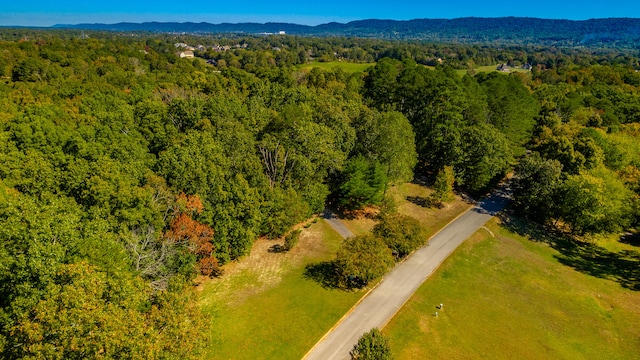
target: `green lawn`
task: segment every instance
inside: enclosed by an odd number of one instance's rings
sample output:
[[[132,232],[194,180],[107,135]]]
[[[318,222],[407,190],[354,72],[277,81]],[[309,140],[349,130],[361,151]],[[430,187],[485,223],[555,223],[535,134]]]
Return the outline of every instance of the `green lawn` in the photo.
[[[441,209],[434,207],[425,207],[415,203],[417,199],[428,199],[432,192],[430,188],[414,183],[406,183],[391,187],[388,191],[388,195],[394,198],[400,213],[416,218],[424,228],[426,237],[429,238],[437,231],[443,227],[460,214],[470,207],[471,205],[459,199],[447,204]],[[366,217],[355,219],[343,219],[343,223],[356,235],[363,235],[369,233],[377,221]]]
[[[297,247],[289,253],[266,253],[266,247],[259,248],[267,254],[258,254],[255,248],[251,256],[240,263],[241,269],[233,269],[221,278],[204,284],[200,297],[203,311],[212,315],[213,323],[212,337],[207,358],[214,359],[299,359],[356,303],[366,290],[351,292],[325,288],[304,276],[304,265],[333,258],[342,240],[323,220],[302,231],[303,235]]]
[[[616,253],[599,246],[572,247],[560,242],[533,241],[509,231],[494,219],[488,227],[497,237],[482,229],[461,246],[415,294],[383,331],[391,340],[392,351],[397,359],[431,358],[438,359],[637,359],[640,352],[640,292],[628,288],[640,289],[640,255],[636,247],[615,245]],[[438,303],[445,304],[442,310],[435,309]]]
[[[207,358],[214,359],[300,359],[369,289],[352,292],[327,288],[305,276],[305,266],[333,259],[342,241],[341,237],[321,219],[303,231],[298,245],[289,253],[269,253],[268,248],[277,242],[260,239],[254,245],[250,255],[224,267],[225,274],[219,278],[205,281],[199,286],[201,309],[212,316],[212,333]],[[407,201],[406,196],[427,196],[430,190],[415,184],[406,184],[390,190],[398,199],[400,211],[418,217],[431,233],[470,206],[462,201],[456,201],[443,210],[423,208]],[[348,225],[358,233],[366,233],[373,225],[373,219],[349,220]],[[369,287],[375,286],[375,281]]]
[[[336,67],[340,67],[345,71],[350,73],[359,72],[363,72],[368,68],[375,65],[375,63],[358,63],[338,61],[333,61],[331,62],[313,62],[308,64],[300,65],[299,68],[309,70],[312,68],[317,67],[326,70],[330,70]]]
[[[497,71],[496,69],[498,65],[496,64],[497,65],[481,66],[473,69],[476,73],[485,72],[492,72]],[[511,67],[509,72],[502,72],[500,73],[507,74],[508,74],[512,72],[523,72],[527,73],[530,71],[519,68],[517,68],[513,67],[512,69]],[[466,69],[460,69],[455,71],[458,73],[461,77],[469,71]]]

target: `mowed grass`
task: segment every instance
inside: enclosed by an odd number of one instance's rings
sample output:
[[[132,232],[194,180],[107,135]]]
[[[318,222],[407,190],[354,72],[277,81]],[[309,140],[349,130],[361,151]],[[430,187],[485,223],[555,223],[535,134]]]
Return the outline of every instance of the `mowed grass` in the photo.
[[[497,68],[498,64],[494,65],[484,66],[473,68],[476,73],[484,72],[485,73],[497,71]],[[503,74],[508,74],[514,72],[524,72],[526,73],[530,71],[521,68],[513,67],[509,67],[510,71],[508,72],[499,72]],[[455,71],[461,76],[465,75],[469,70],[467,69],[459,69]]]
[[[422,185],[414,183],[405,183],[390,188],[387,194],[394,198],[398,208],[398,212],[416,218],[425,230],[426,238],[430,237],[437,231],[443,227],[456,217],[472,206],[459,198],[449,203],[445,204],[443,208],[421,206],[409,200],[426,199],[432,194],[432,189]],[[363,235],[369,233],[378,221],[365,217],[355,219],[342,219],[343,223],[356,235]]]
[[[338,67],[345,71],[349,73],[362,72],[370,67],[375,65],[375,63],[358,63],[338,61],[332,61],[330,62],[314,62],[307,64],[301,65],[300,68],[303,69],[310,70],[315,67],[320,68],[324,70],[331,70],[336,67]]]
[[[415,203],[415,199],[426,199],[430,197],[433,191],[431,188],[415,183],[406,183],[394,187],[389,190],[389,194],[395,198],[399,212],[417,219],[425,230],[426,237],[429,238],[439,230],[462,213],[471,207],[472,205],[464,201],[459,197],[450,203],[446,203],[442,209],[435,207],[425,207]]]
[[[333,258],[342,240],[323,220],[304,230],[299,244],[290,253],[268,253],[267,248],[274,243],[267,240],[258,241],[249,259],[243,259],[239,264],[232,264],[227,273],[220,278],[203,283],[200,297],[202,310],[212,316],[212,334],[207,359],[299,359],[356,303],[366,290],[350,292],[326,288],[304,276],[305,265]]]
[[[392,350],[397,359],[433,358],[438,359],[638,359],[640,352],[640,293],[621,286],[622,282],[610,277],[597,277],[578,271],[579,267],[567,265],[566,255],[543,242],[536,242],[515,234],[502,227],[495,218],[487,226],[496,236],[482,229],[465,242],[416,293],[383,331],[390,339]],[[436,304],[444,303],[443,310],[436,309]],[[637,253],[638,249],[631,247],[625,250]]]
[[[343,239],[321,219],[308,227],[303,229],[298,245],[288,253],[270,253],[268,248],[283,241],[259,239],[254,245],[251,254],[237,262],[224,266],[225,273],[221,278],[206,280],[199,287],[201,309],[212,317],[211,339],[206,359],[301,359],[323,335],[367,292],[368,288],[358,291],[347,291],[328,288],[305,276],[305,267],[309,264],[316,264],[333,259]],[[407,195],[421,196],[430,194],[430,189],[414,184],[406,184],[390,190],[398,199],[400,211],[418,216],[431,233],[470,206],[459,199],[443,210],[422,208],[406,200]],[[361,234],[367,233],[375,222],[368,218],[347,221],[354,232]],[[376,280],[369,287],[375,286]]]

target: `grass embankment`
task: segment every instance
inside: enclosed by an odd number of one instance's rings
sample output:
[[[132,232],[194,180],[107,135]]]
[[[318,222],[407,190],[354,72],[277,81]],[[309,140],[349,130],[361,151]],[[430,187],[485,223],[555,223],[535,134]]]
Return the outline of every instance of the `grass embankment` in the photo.
[[[299,68],[302,69],[310,70],[315,67],[320,68],[324,70],[331,70],[336,67],[338,67],[349,73],[362,72],[370,67],[375,65],[375,63],[358,63],[339,61],[333,61],[329,62],[313,62],[308,64],[300,65]]]
[[[637,359],[640,352],[640,337],[637,332],[640,321],[640,292],[628,288],[640,289],[640,255],[637,248],[629,245],[614,245],[616,253],[599,246],[573,247],[561,243],[537,242],[516,234],[499,225],[495,218],[488,226],[495,236],[482,229],[458,249],[426,283],[422,286],[384,330],[391,339],[392,350],[397,359],[425,358],[473,359]],[[436,304],[444,303],[443,310],[436,309]],[[622,277],[616,276],[625,271],[631,272]],[[629,284],[629,278],[636,283]]]
[[[333,259],[342,241],[339,235],[321,220],[307,228],[303,228],[299,242],[293,250],[287,253],[272,253],[267,250],[274,244],[283,242],[261,239],[256,242],[250,255],[237,262],[224,266],[225,273],[221,278],[205,281],[200,287],[200,302],[203,311],[212,315],[212,334],[207,358],[216,359],[300,359],[369,289],[352,292],[328,288],[305,276],[305,266]],[[454,218],[469,205],[459,200],[443,210],[422,208],[405,200],[407,196],[419,197],[428,195],[430,190],[414,184],[405,184],[393,190],[398,198],[401,212],[415,212],[431,233],[439,226]],[[350,220],[352,228],[358,229],[357,233],[366,233],[373,225],[373,219]]]

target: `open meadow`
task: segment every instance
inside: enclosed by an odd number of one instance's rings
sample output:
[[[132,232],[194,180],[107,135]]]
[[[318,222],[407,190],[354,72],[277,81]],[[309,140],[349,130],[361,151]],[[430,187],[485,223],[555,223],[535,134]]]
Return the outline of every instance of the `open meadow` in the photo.
[[[483,73],[498,72],[497,68],[498,64],[494,65],[480,66],[473,69],[473,73]],[[516,67],[509,67],[509,71],[503,72],[499,72],[503,74],[516,73],[528,73],[531,71]],[[470,71],[469,69],[459,69],[455,71],[461,76],[464,75]]]
[[[286,253],[269,252],[270,247],[278,242],[260,238],[255,244],[250,255],[236,263],[229,264],[225,269],[225,274],[220,278],[208,281],[201,285],[201,306],[204,312],[212,315],[214,325],[208,355],[212,359],[300,359],[315,343],[367,290],[348,292],[324,287],[305,277],[305,264],[331,259],[343,239],[322,220],[303,231],[301,238],[296,248]]]
[[[576,246],[556,240],[538,236],[523,224],[510,224],[511,231],[494,219],[460,247],[414,295],[383,331],[390,339],[392,350],[396,359],[432,358],[448,359],[637,359],[640,352],[640,337],[637,332],[640,321],[640,294],[639,290],[640,256],[637,247],[620,243],[608,247],[616,250],[608,250],[596,244]],[[435,307],[441,303],[445,306],[440,310]]]
[[[275,253],[268,250],[275,244],[281,244],[282,240],[259,239],[254,245],[250,255],[224,267],[224,275],[215,279],[206,279],[199,287],[200,306],[204,312],[212,316],[213,325],[207,357],[214,359],[299,359],[367,292],[368,288],[357,291],[346,291],[324,286],[304,274],[307,265],[325,262],[333,259],[342,241],[339,235],[322,219],[315,222],[309,221],[307,226],[303,226],[300,240],[296,247],[288,252]],[[404,184],[392,190],[398,201],[400,212],[416,214],[430,234],[457,216],[470,205],[459,199],[442,209],[426,208],[407,201],[406,197],[413,199],[428,195],[431,191],[426,187],[414,184]],[[376,222],[368,218],[348,220],[348,225],[355,233],[365,234]],[[372,282],[369,287],[373,286],[378,282]]]
[[[313,62],[299,66],[301,69],[310,70],[315,67],[320,68],[324,70],[331,70],[334,68],[338,67],[345,71],[349,73],[362,72],[371,67],[375,65],[375,63],[358,63],[342,61],[321,62]]]

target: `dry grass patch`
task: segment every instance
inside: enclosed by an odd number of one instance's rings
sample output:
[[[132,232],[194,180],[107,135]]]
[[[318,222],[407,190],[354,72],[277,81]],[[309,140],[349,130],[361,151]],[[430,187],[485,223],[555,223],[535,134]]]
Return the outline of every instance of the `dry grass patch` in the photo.
[[[394,187],[389,190],[389,194],[393,196],[398,206],[398,211],[403,214],[416,218],[424,228],[428,237],[432,236],[433,234],[472,206],[473,205],[463,200],[460,196],[456,196],[455,200],[449,203],[444,204],[443,208],[421,206],[407,199],[425,198],[429,198],[433,192],[430,188],[414,183],[407,183]]]
[[[318,225],[314,225],[302,230],[298,245],[289,252],[272,252],[274,245],[284,246],[284,238],[270,240],[264,237],[257,239],[253,245],[249,255],[237,261],[232,262],[221,267],[223,275],[217,278],[199,277],[199,290],[208,294],[202,297],[203,305],[216,300],[221,300],[231,304],[237,304],[249,297],[276,286],[281,282],[284,273],[294,268],[302,266],[305,260],[324,257],[333,253],[334,249],[325,242],[325,225],[323,221]]]
[[[350,231],[357,236],[360,235],[364,235],[369,234],[377,222],[377,220],[372,217],[362,216],[357,216],[350,218],[342,218],[341,220]]]
[[[425,234],[429,237],[472,206],[469,202],[465,201],[462,197],[456,196],[455,200],[449,203],[445,203],[442,208],[425,206],[418,204],[423,202],[419,199],[428,199],[433,192],[431,188],[417,183],[405,183],[388,189],[388,196],[392,197],[397,205],[399,212],[417,219],[425,230]],[[377,207],[364,209],[364,211],[347,214],[341,214],[342,222],[356,235],[364,235],[370,233],[377,222],[375,215],[378,211]]]

